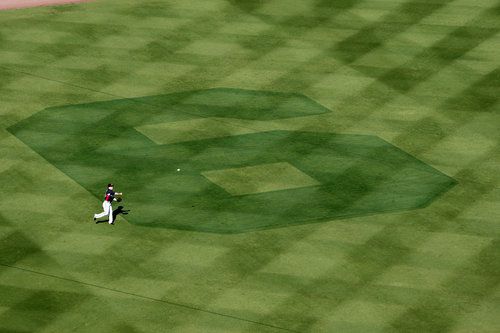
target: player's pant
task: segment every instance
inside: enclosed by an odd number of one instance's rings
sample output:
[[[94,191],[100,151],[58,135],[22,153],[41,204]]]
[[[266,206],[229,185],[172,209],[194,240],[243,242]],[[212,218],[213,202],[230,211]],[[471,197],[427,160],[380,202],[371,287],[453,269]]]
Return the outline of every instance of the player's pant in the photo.
[[[96,219],[101,218],[108,215],[109,217],[109,221],[108,221],[110,224],[113,223],[113,211],[112,207],[111,202],[107,201],[104,201],[102,205],[103,209],[103,212],[99,214],[95,214],[94,216]]]

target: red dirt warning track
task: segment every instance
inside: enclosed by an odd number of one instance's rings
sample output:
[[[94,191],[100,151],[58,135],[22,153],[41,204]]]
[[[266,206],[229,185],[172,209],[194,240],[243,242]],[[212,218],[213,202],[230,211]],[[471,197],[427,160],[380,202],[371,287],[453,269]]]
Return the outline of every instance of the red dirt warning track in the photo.
[[[59,5],[89,1],[87,0],[0,0],[0,10],[15,9],[30,7],[43,6]]]

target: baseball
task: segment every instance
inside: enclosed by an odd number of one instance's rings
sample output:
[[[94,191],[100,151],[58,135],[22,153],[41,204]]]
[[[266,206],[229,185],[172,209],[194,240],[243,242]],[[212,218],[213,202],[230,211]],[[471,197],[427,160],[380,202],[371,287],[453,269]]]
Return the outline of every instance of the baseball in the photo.
[[[178,171],[180,171],[179,167],[177,170]]]

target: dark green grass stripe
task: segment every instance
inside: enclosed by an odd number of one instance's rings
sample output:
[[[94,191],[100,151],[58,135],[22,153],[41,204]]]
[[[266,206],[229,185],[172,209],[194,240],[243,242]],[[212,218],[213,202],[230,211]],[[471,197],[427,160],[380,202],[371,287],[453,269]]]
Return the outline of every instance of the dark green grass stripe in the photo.
[[[23,19],[16,20],[12,25],[13,29],[22,30],[26,25],[30,28],[34,25],[46,30],[48,35],[52,32],[62,32],[66,35],[49,43],[40,43],[34,40],[29,42],[24,41],[10,40],[9,43],[1,48],[10,50],[23,51],[29,54],[33,63],[35,63],[42,68],[50,67],[51,64],[71,56],[85,54],[86,50],[92,49],[95,57],[96,49],[91,46],[97,44],[100,40],[112,35],[124,34],[127,29],[124,25],[112,25],[108,23],[99,23],[71,22],[55,20],[51,14],[41,14],[35,18]],[[104,80],[97,82],[93,82],[94,85],[102,85],[108,83]],[[99,70],[103,68],[97,67],[93,74],[100,76]],[[115,72],[115,78],[119,76]],[[83,79],[89,79],[90,75]],[[119,73],[123,76],[126,73]]]
[[[425,50],[407,63],[391,70],[377,79],[379,81],[396,90],[404,93],[409,91],[417,85],[427,80],[434,75],[440,70],[452,62],[462,57],[482,43],[496,35],[500,30],[500,15],[493,15],[490,11],[486,11],[476,19],[466,25],[457,28],[430,47]]]
[[[396,145],[413,146],[412,153],[416,154],[420,154],[430,150],[439,142],[454,134],[464,125],[472,121],[477,113],[492,112],[500,99],[500,93],[495,93],[500,91],[500,67],[492,71],[473,83],[467,88],[444,102],[442,107],[446,110],[450,110],[446,114],[449,119],[453,119],[454,123],[443,123],[431,117],[427,117],[414,122],[406,130],[393,140]],[[471,115],[470,113],[465,114],[457,111],[472,111],[476,113]],[[420,139],[415,141],[415,136]],[[418,147],[414,143],[419,142]],[[467,175],[467,177],[473,177],[473,175]]]
[[[349,264],[338,267],[324,273],[323,275],[309,281],[302,286],[298,286],[296,292],[297,296],[317,293],[316,297],[307,298],[312,307],[317,306],[318,301],[324,302],[324,298],[328,298],[328,304],[331,311],[359,295],[363,295],[373,282],[392,267],[405,262],[412,253],[412,249],[425,240],[416,236],[410,243],[402,237],[397,223],[388,224],[364,243],[350,249],[345,253],[349,259]],[[296,298],[290,298],[289,302],[285,303],[275,311],[274,315],[279,312],[281,316],[291,316],[287,313],[296,301]],[[338,273],[358,278],[357,281],[336,280],[335,277]],[[299,331],[308,331],[313,322],[302,322]],[[272,313],[265,318],[269,320],[275,319]]]
[[[142,99],[140,99],[133,97],[126,97],[96,89],[68,82],[63,81],[32,73],[21,70],[15,69],[0,65],[0,69],[5,69],[3,70],[14,72],[25,75],[53,82],[72,87],[80,89],[98,93],[109,96],[119,99],[124,99],[130,101],[134,103],[139,104],[150,106],[158,109],[163,110],[162,106],[146,102]],[[246,126],[240,125],[236,125],[232,123],[219,119],[215,121],[222,123],[226,123],[232,126],[239,126],[239,127],[251,130],[255,130],[256,129]],[[210,116],[205,116],[197,114],[190,113],[185,111],[179,111],[191,115],[197,118],[210,118]]]
[[[443,288],[451,294],[430,295],[422,299],[414,306],[392,323],[391,326],[399,331],[406,332],[442,332],[449,331],[453,326],[462,316],[475,309],[478,303],[483,299],[493,294],[500,284],[500,241],[495,240],[489,246],[485,248],[474,258],[472,265],[468,264],[452,279],[443,285]]]
[[[375,77],[377,80],[376,84],[372,84],[359,94],[365,99],[370,102],[363,105],[358,105],[358,108],[362,109],[367,116],[373,112],[376,108],[381,107],[391,101],[395,96],[392,90],[406,93],[417,85],[429,79],[443,68],[484,42],[493,37],[500,31],[500,5],[495,6],[497,7],[483,11],[481,15],[467,24],[457,28],[443,38],[424,50],[408,62],[400,66],[393,68],[386,72],[382,70],[371,67],[361,66],[355,66],[356,70],[360,71],[370,77]],[[345,103],[348,105],[352,103],[358,104],[359,97],[357,96],[355,100],[350,100]],[[382,73],[374,75],[374,70],[382,71]],[[383,87],[378,83],[384,83]]]
[[[17,79],[17,76],[11,71],[7,68],[3,66],[0,67],[1,71],[0,74],[1,78],[0,83],[0,89],[2,89],[7,86],[13,82]]]
[[[248,0],[228,0],[230,4],[236,7],[242,11],[246,13],[252,13],[263,5],[264,1],[260,0],[246,1]]]
[[[34,21],[48,30],[59,31],[72,35],[76,43],[67,44],[67,38],[61,39],[61,44],[57,41],[47,44],[43,44],[30,54],[43,54],[49,61],[44,61],[43,67],[50,68],[50,63],[62,60],[69,56],[77,54],[81,56],[90,45],[94,45],[104,38],[115,35],[122,36],[130,31],[129,27],[119,24],[71,22],[41,18]],[[208,39],[226,21],[208,14],[198,20],[204,23],[193,25],[191,22],[173,30],[163,29],[153,32],[143,33],[145,40],[151,40],[148,44],[129,51],[123,58],[145,61],[164,61],[168,58],[171,63],[176,52],[196,40]],[[103,87],[127,75],[127,72],[120,72],[112,71],[105,65],[89,70],[81,70],[81,80],[93,82],[93,86]],[[159,6],[141,4],[133,8],[133,13],[141,13],[135,16],[146,22],[149,17],[168,17],[169,11],[161,11]],[[33,24],[33,19],[28,20],[16,20],[16,27],[22,28],[24,24]],[[123,14],[125,20],[130,11]],[[181,63],[186,63],[184,58]],[[90,57],[96,57],[93,53]],[[160,7],[165,8],[165,4]]]
[[[0,226],[11,226],[11,224],[8,220],[8,219],[4,217],[4,216],[0,211]]]
[[[130,98],[106,92],[96,89],[64,81],[32,73],[22,70],[16,69],[9,67],[0,65],[0,68],[6,71],[13,72],[40,79],[57,83],[68,86],[93,92],[102,94],[116,98],[130,99]]]
[[[457,294],[468,296],[476,300],[492,295],[500,284],[500,239],[494,239],[488,246],[484,248],[465,266],[458,272],[454,278],[447,282],[445,288]]]
[[[315,229],[305,229],[300,232],[283,229],[287,237],[276,237],[276,233],[250,233],[246,234],[244,242],[233,242],[227,246],[229,250],[213,265],[224,269],[225,274],[214,273],[212,269],[198,273],[200,275],[213,277],[213,279],[217,279],[221,285],[230,286],[245,280],[249,276],[250,272],[257,272],[271,263],[280,254],[289,252],[292,247],[297,243],[302,241],[315,231]],[[280,317],[272,317],[268,314],[266,322],[275,322],[275,326],[292,325],[297,319],[297,317],[292,318],[287,313],[283,313]],[[207,289],[203,298],[209,301],[220,295],[220,291],[216,289]],[[180,285],[169,292],[179,295],[185,294],[186,285]],[[295,332],[295,331],[304,332],[302,328],[295,327],[286,329]],[[154,274],[153,277],[161,279],[156,270],[147,273]],[[255,244],[259,244],[263,251],[255,251]],[[281,279],[277,288],[281,290],[283,281]],[[236,309],[232,309],[232,311],[240,312],[242,310]],[[255,290],[261,291],[259,284]],[[264,319],[260,317],[260,322]]]
[[[355,34],[336,44],[333,50],[335,55],[347,63],[353,63],[358,59],[384,44],[385,41],[391,40],[394,36],[403,32],[438,10],[446,6],[451,0],[430,3],[426,1],[417,0],[403,3],[401,7],[385,16],[381,21],[371,24],[360,30]]]
[[[500,66],[479,79],[463,91],[452,97],[445,102],[443,106],[447,109],[456,110],[473,110],[481,112],[489,111],[497,104],[500,99]]]
[[[217,36],[216,32],[227,23],[228,20],[236,20],[239,14],[237,9],[226,8],[227,12],[221,13],[222,17],[214,15],[210,12],[196,20],[197,23],[189,22],[171,30],[167,29],[159,30],[157,35],[151,40],[151,35],[148,31],[148,39],[150,42],[143,47],[135,49],[129,51],[129,57],[142,61],[149,62],[167,61],[171,63],[190,63],[190,61],[186,61],[187,54],[180,55],[175,52],[181,50],[195,41],[205,41]],[[169,17],[170,13],[164,10],[159,16],[159,8],[164,8],[165,4],[160,7],[156,6],[145,6],[142,4],[134,8],[136,12],[140,10],[140,17],[146,21],[149,17]],[[233,64],[227,62],[228,57],[224,57],[225,60],[224,65],[218,68],[219,73],[223,73],[228,66],[235,69],[240,65],[239,63]],[[204,64],[202,64],[197,72],[205,71]],[[227,15],[227,19],[223,16]],[[199,82],[199,75],[197,79]]]
[[[42,252],[39,246],[33,242],[20,231],[15,231],[10,234],[1,238],[0,239],[0,248],[1,258],[4,263],[12,264],[32,255]]]
[[[326,26],[330,23],[335,21],[335,17],[354,7],[362,1],[360,0],[344,0],[339,1],[319,0],[314,2],[313,11],[317,16],[294,15],[281,22],[272,22],[273,28],[262,32],[255,36],[239,36],[239,44],[259,53],[251,60],[258,60],[280,47],[286,45],[286,40],[292,36],[296,38],[307,33],[311,30],[321,26]],[[309,61],[309,63],[317,61],[317,59]]]
[[[331,25],[335,25],[335,17],[363,2],[359,0],[346,0],[340,1],[316,0],[312,9],[316,16],[294,15],[281,22],[272,22],[273,28],[260,33],[255,36],[238,36],[238,43],[242,46],[251,50],[255,53],[252,57],[252,61],[258,61],[278,48],[286,45],[286,41],[291,35],[295,38],[306,34],[311,30],[322,26],[326,27]],[[287,86],[289,91],[302,91],[307,89],[316,83],[317,77],[305,75],[303,71],[307,68],[314,68],[315,70],[323,72],[326,66],[331,66],[331,63],[324,64],[324,55],[320,54],[305,62],[300,61],[290,66],[285,75],[264,86],[268,89],[272,89],[276,86]],[[300,76],[300,80],[296,79]]]
[[[176,17],[175,8],[170,4],[166,1],[152,2],[142,1],[137,3],[139,4],[131,3],[127,4],[127,6],[121,6],[117,8],[116,12],[121,15],[128,16],[145,20],[152,18],[159,17]]]
[[[0,332],[10,332],[5,327],[18,327],[30,332],[40,331],[68,312],[74,311],[75,308],[89,299],[91,295],[73,291],[43,290],[39,289],[37,290],[7,286],[0,286],[0,293],[2,297],[0,304],[7,306],[7,310],[0,313]],[[18,321],[22,317],[22,324]]]
[[[342,0],[338,1],[324,0],[315,0],[314,3],[315,3],[315,7],[318,12],[324,12],[325,8],[332,9],[336,11],[339,9],[346,10],[348,10],[363,1],[360,0]]]
[[[361,0],[349,0],[345,1],[337,1],[334,5],[319,1],[313,9],[317,12],[318,16],[311,17],[300,15],[292,16],[283,21],[278,21],[277,17],[258,14],[259,18],[273,25],[271,28],[254,35],[239,35],[235,42],[250,52],[248,61],[256,62],[275,50],[286,45],[287,38],[291,35],[296,37],[305,34],[310,30],[325,24],[337,15],[357,4]],[[172,31],[165,31],[164,35],[151,42],[143,49],[132,50],[132,54],[146,60],[159,60],[168,57],[170,62],[185,62],[186,57],[185,53],[178,59],[179,55],[175,52],[190,44],[194,40],[208,40],[212,38],[218,39],[218,35],[212,33],[225,24],[224,20],[207,17],[204,24],[193,27],[191,23],[180,27]],[[232,59],[231,54],[227,54],[224,58],[210,57],[208,64],[214,71],[206,67],[207,63],[203,63],[198,67],[206,73],[205,79],[209,78],[214,84],[221,79],[242,68],[239,57]],[[193,81],[192,72],[177,78],[178,82]],[[230,20],[236,20],[238,13],[227,12],[234,15]],[[233,4],[241,9],[242,1]],[[197,74],[195,80],[199,84],[199,75]],[[255,3],[251,8],[259,8]],[[230,39],[230,36],[226,35],[225,40]],[[326,10],[331,15],[324,15]]]
[[[173,306],[223,317],[266,327],[289,332],[299,332],[290,329],[266,323],[235,316],[218,312],[208,310],[189,305],[166,300],[124,291],[118,289],[106,287],[73,279],[63,277],[51,274],[11,265],[0,263],[1,266],[26,272],[38,275],[52,278],[64,281],[75,283],[86,286],[92,287],[117,293],[166,304]]]

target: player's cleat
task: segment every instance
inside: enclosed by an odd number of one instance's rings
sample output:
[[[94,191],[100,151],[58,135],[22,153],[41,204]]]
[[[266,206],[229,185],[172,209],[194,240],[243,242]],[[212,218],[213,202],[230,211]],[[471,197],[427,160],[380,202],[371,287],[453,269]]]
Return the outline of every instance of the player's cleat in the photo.
[[[96,221],[96,218],[94,214],[93,221]]]

